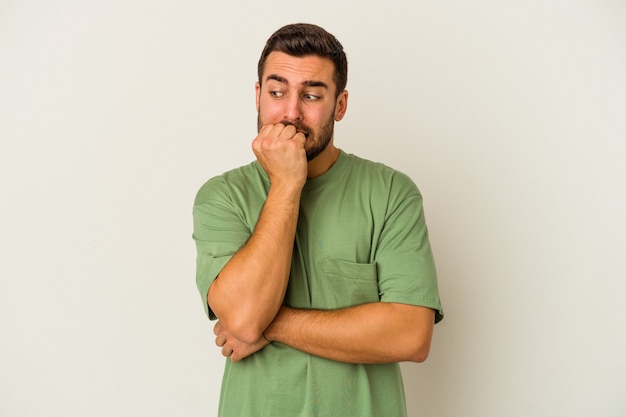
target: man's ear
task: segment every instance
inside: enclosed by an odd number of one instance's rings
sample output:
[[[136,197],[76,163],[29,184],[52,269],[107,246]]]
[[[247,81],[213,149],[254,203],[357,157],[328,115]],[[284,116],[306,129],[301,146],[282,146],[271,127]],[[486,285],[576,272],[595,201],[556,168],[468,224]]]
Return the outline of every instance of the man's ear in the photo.
[[[343,119],[347,110],[348,100],[348,90],[343,90],[338,96],[335,108],[335,113],[334,118],[337,122]]]
[[[258,113],[259,111],[260,105],[259,107],[260,95],[261,87],[260,82],[256,82],[255,85],[256,104],[256,109]]]

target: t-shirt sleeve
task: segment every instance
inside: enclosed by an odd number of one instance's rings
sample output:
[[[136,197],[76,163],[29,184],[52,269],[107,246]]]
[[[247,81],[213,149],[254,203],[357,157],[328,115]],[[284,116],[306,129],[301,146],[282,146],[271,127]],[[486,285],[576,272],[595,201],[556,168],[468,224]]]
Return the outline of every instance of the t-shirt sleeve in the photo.
[[[196,196],[193,208],[193,238],[195,242],[197,251],[196,264],[196,282],[206,314],[213,320],[217,318],[206,302],[209,288],[222,269],[239,249],[244,245],[252,232],[243,220],[239,209],[234,206],[227,186],[221,177],[215,177],[203,185]]]
[[[438,290],[436,267],[428,235],[424,213],[422,195],[411,179],[403,174],[397,173],[392,181],[386,216],[377,251],[376,260],[379,279],[379,289],[381,301],[402,303],[427,307],[436,310],[436,322],[442,321],[443,311]]]

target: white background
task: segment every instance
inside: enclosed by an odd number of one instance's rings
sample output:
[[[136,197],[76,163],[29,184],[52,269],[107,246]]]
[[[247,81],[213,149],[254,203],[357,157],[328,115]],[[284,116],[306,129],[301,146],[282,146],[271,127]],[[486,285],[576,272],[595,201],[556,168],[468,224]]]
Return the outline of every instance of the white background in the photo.
[[[563,416],[626,416],[626,4],[622,1],[465,1],[299,2],[132,0],[84,1],[0,0],[0,415],[9,417],[216,416],[223,360],[216,347],[195,286],[191,209],[196,190],[210,177],[253,160],[249,144],[255,134],[254,86],[257,60],[266,38],[281,25],[302,21],[320,24],[340,38],[348,54],[350,103],[346,118],[336,128],[336,144],[346,151],[386,163],[409,174],[421,188],[438,268],[446,318],[436,329],[431,356],[425,364],[403,364],[410,416],[470,417]]]

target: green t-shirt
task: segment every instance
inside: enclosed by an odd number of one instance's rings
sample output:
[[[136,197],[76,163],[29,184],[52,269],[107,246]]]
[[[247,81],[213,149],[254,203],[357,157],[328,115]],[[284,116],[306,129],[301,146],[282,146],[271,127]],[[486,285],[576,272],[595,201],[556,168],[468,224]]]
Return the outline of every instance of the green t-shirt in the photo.
[[[289,283],[283,304],[298,308],[333,309],[380,301],[424,306],[436,309],[436,322],[443,318],[437,286],[436,270],[428,237],[419,190],[408,177],[384,165],[365,160],[341,151],[338,160],[325,174],[307,181],[303,189]],[[400,370],[398,363],[370,365],[340,363],[301,352],[282,344],[274,342],[240,362],[226,361],[220,403],[220,416],[225,417],[368,417],[393,417],[406,415],[405,399]],[[197,247],[197,284],[209,318],[216,318],[206,304],[208,288],[223,267],[252,234],[271,184],[266,174],[257,161],[211,179],[198,192],[194,206],[194,237]]]

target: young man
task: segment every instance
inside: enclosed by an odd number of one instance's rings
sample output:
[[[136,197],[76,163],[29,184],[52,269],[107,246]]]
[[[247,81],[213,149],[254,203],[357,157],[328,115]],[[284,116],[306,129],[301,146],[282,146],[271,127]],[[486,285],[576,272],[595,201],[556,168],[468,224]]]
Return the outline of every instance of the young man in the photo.
[[[383,165],[360,159],[335,147],[333,133],[334,123],[344,117],[348,104],[346,56],[340,43],[321,27],[305,24],[284,26],[270,37],[259,61],[256,100],[258,115],[258,136],[252,141],[255,162],[209,180],[198,192],[194,206],[194,237],[197,247],[197,282],[208,316],[217,320],[214,329],[216,343],[227,358],[220,401],[221,417],[406,416],[405,399],[399,365],[400,361],[424,362],[429,352],[433,327],[443,316],[437,288],[436,272],[423,213],[421,195],[411,179]]]

